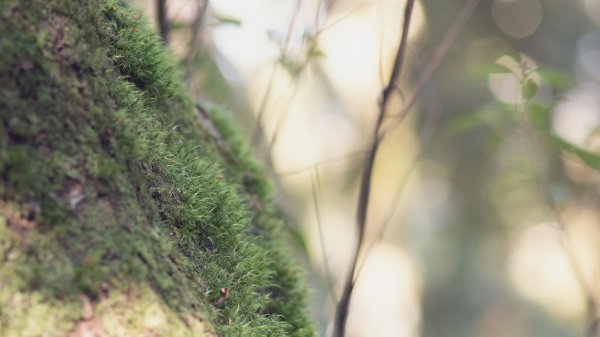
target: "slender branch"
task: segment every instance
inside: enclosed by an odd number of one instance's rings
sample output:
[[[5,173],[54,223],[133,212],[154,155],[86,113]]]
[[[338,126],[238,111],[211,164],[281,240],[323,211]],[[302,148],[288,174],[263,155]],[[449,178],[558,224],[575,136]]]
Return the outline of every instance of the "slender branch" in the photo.
[[[167,44],[169,40],[170,24],[168,20],[167,13],[167,0],[157,0],[156,5],[157,15],[157,19],[159,30],[160,35],[164,43]]]
[[[551,197],[547,199],[550,208],[554,214],[558,225],[564,239],[563,242],[563,247],[573,273],[586,299],[587,312],[587,316],[585,332],[585,337],[597,337],[599,331],[598,302],[590,286],[586,280],[581,267],[578,262],[573,249],[573,244],[568,235],[567,231],[567,227],[560,210],[555,201]]]
[[[337,303],[337,299],[334,288],[332,278],[332,274],[329,265],[325,247],[325,240],[322,225],[321,214],[319,204],[318,191],[318,187],[321,186],[320,179],[319,171],[317,166],[314,166],[314,176],[311,187],[313,200],[313,205],[315,209],[316,216],[319,235],[320,250],[322,255],[325,277],[325,281],[327,285],[330,299],[333,301],[334,305]]]
[[[346,154],[335,156],[322,160],[321,161],[299,169],[291,170],[287,172],[276,173],[276,177],[283,178],[300,174],[321,166],[330,165],[350,160],[357,157],[361,157],[366,154],[366,150],[358,150]]]
[[[318,0],[317,5],[316,15],[315,20],[315,34],[318,34],[319,30],[320,14],[320,12],[322,5],[323,0]]]
[[[252,138],[252,143],[256,148],[263,141],[264,135],[264,129],[262,125],[264,112],[266,110],[266,106],[269,100],[273,86],[277,71],[277,64],[274,64],[272,67],[267,87],[261,99],[261,102],[259,106],[257,118],[253,137]]]
[[[426,114],[426,119],[420,132],[420,142],[421,146],[402,178],[393,198],[393,206],[386,216],[381,227],[374,240],[365,250],[364,257],[356,271],[356,278],[358,278],[367,259],[371,252],[383,239],[383,237],[400,204],[400,200],[410,178],[416,169],[431,141],[435,132],[439,125],[441,117],[441,111],[434,94],[432,91],[431,97],[428,98],[433,105]],[[429,90],[433,91],[433,87]]]
[[[380,0],[370,0],[368,1],[363,1],[352,8],[346,13],[344,15],[337,19],[333,22],[318,30],[317,29],[318,34],[326,31],[340,23],[352,15],[356,12],[379,1]]]
[[[185,57],[185,62],[189,67],[193,62],[198,50],[200,43],[203,23],[209,3],[209,0],[201,0],[199,5],[198,5],[196,17],[192,23],[191,29],[190,46],[187,53]]]
[[[454,44],[458,36],[469,19],[479,4],[481,0],[469,0],[461,10],[458,16],[448,30],[446,34],[428,62],[424,70],[421,72],[413,93],[409,101],[404,106],[401,112],[395,116],[393,121],[384,128],[378,138],[383,139],[387,133],[401,123],[411,109],[415,104],[420,93],[431,79],[432,76],[449,50]]]
[[[407,47],[408,34],[415,0],[408,0],[405,6],[402,35],[396,56],[394,66],[387,87],[383,90],[371,145],[364,162],[364,166],[360,185],[357,214],[358,235],[357,244],[354,250],[351,262],[351,270],[347,277],[342,294],[336,309],[333,332],[333,337],[341,337],[345,336],[345,327],[349,312],[349,306],[355,283],[354,280],[354,273],[357,266],[358,257],[364,241],[364,237],[371,186],[372,176],[375,158],[381,141],[379,135],[386,109],[389,103],[390,96],[397,86],[397,82],[401,72]]]
[[[585,337],[597,337],[600,331],[599,320],[599,305],[597,297],[591,286],[586,279],[582,267],[577,259],[573,243],[569,236],[567,228],[567,224],[564,219],[562,211],[553,196],[548,194],[546,181],[547,177],[543,177],[543,174],[536,161],[533,160],[534,156],[534,152],[526,141],[520,141],[525,157],[525,159],[532,168],[533,173],[533,177],[537,183],[537,187],[540,194],[546,202],[554,216],[559,229],[562,235],[562,244],[565,255],[578,285],[585,298],[587,315],[585,323]],[[528,99],[519,106],[514,107],[518,113],[521,108],[524,116]],[[529,125],[530,121],[525,121],[525,125]],[[521,69],[524,75],[526,69]]]
[[[290,108],[284,109],[282,115],[277,119],[276,126],[274,130],[273,134],[267,146],[267,152],[270,158],[272,156],[272,151],[274,146],[278,139],[280,133],[282,129],[283,125],[287,119],[290,111]],[[320,18],[320,11],[322,4],[322,0],[318,0],[317,4],[317,8],[315,18],[315,25],[314,29],[315,33],[314,40],[307,46],[307,50],[313,50],[313,48],[316,48],[316,44],[319,38],[320,32],[319,24]],[[310,63],[313,57],[307,57],[304,61],[298,68],[298,79],[304,72]],[[299,85],[295,84],[292,94],[288,102],[288,106],[291,107],[292,103],[295,99],[299,89]]]
[[[397,90],[397,81],[401,73],[403,62],[407,48],[407,35],[414,1],[408,0],[406,4],[402,36],[388,85],[383,91],[379,107],[379,113],[376,123],[372,143],[365,159],[359,194],[358,208],[357,212],[358,236],[357,245],[353,254],[351,271],[346,280],[343,292],[337,307],[333,333],[333,337],[343,337],[345,333],[345,328],[351,296],[356,280],[354,275],[357,267],[358,257],[364,241],[364,237],[374,162],[379,145],[386,135],[392,129],[404,119],[414,104],[421,91],[430,80],[433,74],[450,48],[454,43],[460,32],[481,0],[469,0],[463,8],[443,39],[425,68],[421,73],[412,97],[402,110],[386,128],[382,127],[390,96]]]
[[[282,115],[277,119],[275,128],[272,136],[267,145],[267,152],[270,157],[272,157],[272,153],[273,149],[279,138],[280,133],[286,120],[288,116],[292,105],[297,95],[299,89],[298,85],[295,85],[291,96],[288,102],[288,108],[283,110]],[[300,71],[303,71],[303,66]]]
[[[252,143],[256,146],[264,142],[264,129],[262,125],[267,104],[269,100],[276,76],[278,65],[274,64],[272,69],[266,90],[262,97],[257,116]],[[283,44],[281,48],[280,56],[280,60],[284,60],[286,58],[292,33],[297,21],[303,2],[303,0],[298,0]]]

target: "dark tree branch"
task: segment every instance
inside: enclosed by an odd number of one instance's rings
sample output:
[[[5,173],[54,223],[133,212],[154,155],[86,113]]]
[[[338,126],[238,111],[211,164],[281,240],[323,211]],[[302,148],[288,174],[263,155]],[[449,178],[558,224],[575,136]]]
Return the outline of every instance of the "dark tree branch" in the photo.
[[[345,336],[345,327],[348,316],[350,301],[355,284],[354,279],[354,275],[357,265],[358,257],[364,241],[364,236],[366,225],[368,207],[371,189],[372,175],[376,154],[381,141],[379,134],[391,94],[395,91],[402,68],[407,48],[408,34],[415,0],[408,0],[405,7],[402,35],[396,56],[394,66],[388,84],[382,93],[377,119],[370,148],[365,159],[361,180],[358,203],[357,216],[358,235],[357,244],[354,250],[352,259],[350,272],[347,276],[343,291],[337,306],[334,320],[333,337],[341,337]]]
[[[189,48],[185,58],[185,61],[188,66],[191,66],[198,51],[201,39],[202,32],[202,28],[207,9],[209,4],[209,0],[201,0],[198,6],[197,13],[191,27],[190,47]]]
[[[420,74],[414,93],[397,116],[396,115],[389,125],[383,128],[384,117],[392,94],[397,90],[397,82],[401,73],[407,48],[407,39],[414,0],[408,0],[405,7],[403,28],[402,35],[389,81],[383,92],[379,105],[379,110],[371,144],[364,162],[364,166],[360,185],[357,214],[358,235],[357,244],[354,250],[352,259],[351,270],[346,279],[343,291],[336,309],[333,331],[333,337],[345,337],[345,325],[347,320],[350,301],[356,280],[355,275],[358,264],[358,257],[363,245],[372,179],[374,163],[379,146],[387,133],[394,127],[402,122],[416,102],[418,96],[426,85],[456,39],[464,26],[481,0],[469,0],[465,5],[443,39],[424,69]]]
[[[426,64],[424,69],[420,74],[413,93],[410,99],[404,106],[401,112],[395,116],[393,121],[383,130],[379,136],[380,140],[384,138],[386,134],[404,120],[408,113],[416,103],[417,99],[424,88],[431,78],[445,56],[456,40],[465,25],[479,4],[481,0],[469,0],[462,9],[458,16],[448,30],[442,41],[433,54],[431,58]]]
[[[159,33],[164,43],[167,44],[169,39],[170,24],[168,20],[167,13],[167,0],[157,0],[156,4],[157,16],[157,20],[159,29]]]
[[[369,254],[383,239],[385,233],[393,218],[396,213],[399,206],[401,197],[409,181],[409,179],[418,166],[418,163],[423,159],[425,152],[431,141],[435,132],[439,125],[441,118],[441,111],[432,88],[431,87],[432,94],[427,98],[433,105],[426,114],[426,118],[422,128],[419,133],[421,146],[408,168],[401,179],[398,187],[393,198],[392,208],[386,216],[379,231],[371,244],[366,247],[364,251],[364,258],[356,269],[355,278],[358,278]]]

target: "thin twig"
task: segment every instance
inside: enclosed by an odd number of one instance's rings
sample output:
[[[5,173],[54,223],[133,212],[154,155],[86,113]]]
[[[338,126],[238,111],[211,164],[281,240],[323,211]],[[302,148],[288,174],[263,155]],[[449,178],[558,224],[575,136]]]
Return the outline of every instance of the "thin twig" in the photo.
[[[319,31],[320,14],[320,12],[322,5],[322,1],[324,0],[318,0],[317,5],[316,15],[315,20],[315,31],[317,35]]]
[[[358,278],[367,259],[373,249],[381,242],[386,231],[398,209],[401,197],[408,183],[410,177],[411,177],[425,153],[441,120],[441,111],[437,102],[436,96],[433,92],[433,88],[431,88],[432,94],[429,100],[433,105],[426,114],[427,116],[420,133],[420,142],[421,146],[402,178],[393,198],[393,205],[392,209],[386,216],[382,226],[374,240],[365,250],[364,257],[357,269],[355,277]]]
[[[209,4],[209,0],[200,0],[200,4],[198,6],[197,13],[192,24],[191,29],[190,46],[187,53],[185,57],[185,62],[189,68],[193,62],[198,50],[200,43],[200,38],[202,31],[202,27],[205,15]]]
[[[276,173],[277,177],[283,178],[300,174],[304,173],[315,168],[316,167],[320,167],[326,165],[330,165],[338,163],[352,159],[352,158],[364,156],[366,154],[366,150],[358,150],[353,152],[342,155],[333,156],[329,158],[322,160],[319,162],[302,168],[280,173]]]
[[[590,286],[587,282],[573,250],[573,244],[568,235],[566,223],[564,222],[561,211],[555,201],[551,196],[546,199],[550,208],[555,215],[556,221],[563,236],[563,248],[574,275],[586,300],[587,312],[587,316],[585,332],[585,337],[597,337],[599,332],[598,319],[598,302]]]
[[[167,0],[157,0],[156,5],[157,15],[157,19],[159,30],[160,35],[164,43],[167,44],[169,40],[170,24],[168,20],[167,13]]]
[[[299,89],[299,85],[293,83],[294,87],[292,94],[288,101],[288,106],[291,108],[284,109],[282,114],[277,120],[275,128],[272,136],[267,146],[267,152],[270,158],[272,157],[272,152],[273,148],[277,141],[280,133],[284,124],[287,119],[291,109],[292,104],[295,99]],[[322,4],[322,0],[317,1],[317,6],[315,18],[315,35],[313,41],[312,40],[313,45],[308,45],[307,48],[309,50],[316,48],[316,44],[319,38],[321,32],[319,27],[320,15],[320,11]],[[297,77],[296,79],[297,81],[304,72],[310,63],[312,59],[309,55],[304,61],[298,68]]]
[[[322,255],[325,276],[325,280],[328,288],[330,298],[334,304],[337,303],[337,297],[334,288],[332,278],[332,274],[330,269],[326,252],[326,248],[324,235],[322,225],[321,214],[319,204],[319,200],[318,196],[319,194],[317,189],[321,186],[319,172],[318,167],[314,166],[314,175],[313,180],[311,185],[313,204],[315,211],[316,216],[319,235],[320,250]]]
[[[326,31],[345,20],[346,19],[351,16],[356,12],[366,6],[369,6],[376,2],[379,2],[379,0],[372,0],[368,1],[364,1],[356,5],[341,17],[337,19],[333,22],[320,29],[316,32],[321,33],[322,33]]]
[[[384,138],[387,133],[401,123],[415,104],[420,93],[431,79],[432,76],[449,50],[454,44],[461,31],[479,4],[481,0],[469,0],[461,10],[458,16],[448,30],[446,34],[428,62],[424,70],[421,72],[411,98],[404,106],[400,113],[395,116],[393,121],[389,123],[379,136],[379,139]]]
[[[333,331],[333,337],[343,337],[345,333],[345,324],[347,319],[350,300],[355,283],[355,274],[358,258],[364,239],[373,167],[378,147],[389,131],[403,120],[416,102],[417,97],[425,86],[430,80],[433,73],[457,38],[460,32],[481,0],[470,0],[463,8],[429,61],[425,69],[420,75],[413,95],[403,109],[386,128],[382,127],[387,106],[392,93],[397,90],[397,81],[402,69],[403,60],[407,49],[407,35],[414,1],[409,0],[406,4],[402,36],[388,86],[383,91],[377,120],[370,150],[365,160],[360,189],[357,214],[358,234],[358,242],[353,254],[351,272],[347,278],[341,298],[336,309],[336,314]]]
[[[298,85],[295,85],[291,96],[289,99],[288,104],[289,108],[283,110],[282,115],[277,119],[275,128],[272,136],[267,145],[267,153],[272,157],[272,152],[275,145],[279,137],[281,131],[286,120],[288,116],[292,105],[297,95],[299,89]]]
[[[381,140],[379,136],[381,126],[384,119],[386,109],[389,103],[389,99],[397,86],[397,82],[401,72],[405,56],[409,29],[415,0],[408,0],[405,7],[402,35],[396,56],[394,66],[387,87],[383,90],[371,145],[364,162],[364,166],[360,185],[357,214],[358,235],[357,244],[354,250],[351,262],[351,269],[346,279],[342,294],[337,306],[335,315],[333,331],[333,337],[341,337],[345,336],[345,327],[348,316],[350,301],[355,284],[354,279],[354,273],[357,266],[358,257],[364,241],[364,237],[371,186],[372,176],[375,159]]]
[[[274,64],[270,76],[266,89],[262,97],[257,116],[254,133],[252,140],[253,145],[258,146],[264,142],[264,127],[262,125],[265,111],[270,98],[271,93],[275,80],[278,68],[278,64]],[[286,60],[288,49],[292,34],[296,24],[299,15],[303,0],[298,0],[283,44],[281,48],[280,56],[280,60]]]
[[[254,147],[258,147],[262,143],[264,136],[264,128],[262,125],[263,121],[263,115],[270,97],[274,82],[276,77],[277,69],[278,65],[273,63],[267,87],[261,99],[261,102],[259,106],[255,128],[253,137],[252,138],[252,143]]]
[[[573,243],[570,238],[567,230],[567,226],[560,208],[553,197],[547,193],[546,183],[540,168],[532,158],[534,158],[534,152],[526,141],[520,141],[525,157],[525,159],[532,168],[534,181],[537,181],[539,192],[543,199],[547,201],[547,205],[554,215],[557,224],[563,238],[562,243],[563,249],[574,276],[586,300],[586,306],[587,316],[585,324],[585,337],[597,337],[599,330],[599,306],[598,301],[591,286],[586,280],[585,276],[575,254]],[[525,109],[527,102],[526,100],[520,107],[516,105],[517,112],[519,108]]]

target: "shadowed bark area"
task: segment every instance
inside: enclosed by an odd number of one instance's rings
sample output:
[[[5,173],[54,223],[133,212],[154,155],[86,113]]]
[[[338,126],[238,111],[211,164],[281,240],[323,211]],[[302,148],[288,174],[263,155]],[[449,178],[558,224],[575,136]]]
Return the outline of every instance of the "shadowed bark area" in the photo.
[[[313,336],[313,329],[304,312],[304,289],[299,280],[299,271],[281,242],[286,238],[277,212],[270,204],[269,186],[260,169],[218,111],[196,111],[180,87],[174,65],[156,37],[137,13],[124,7],[117,1],[0,1],[0,336],[147,336]]]

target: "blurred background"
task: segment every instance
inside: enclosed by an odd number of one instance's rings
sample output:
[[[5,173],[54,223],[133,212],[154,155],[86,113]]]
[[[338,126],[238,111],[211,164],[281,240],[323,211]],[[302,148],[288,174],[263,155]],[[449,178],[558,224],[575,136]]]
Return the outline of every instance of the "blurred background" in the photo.
[[[600,0],[483,0],[431,79],[418,94],[418,101],[405,120],[386,135],[376,156],[366,234],[351,304],[347,336],[451,337],[486,336],[597,336],[600,253],[600,139],[597,131],[600,117]],[[402,31],[404,0],[133,0],[159,30],[180,61],[188,88],[200,105],[221,107],[230,115],[269,170],[278,189],[276,200],[287,216],[311,288],[310,309],[320,336],[330,333],[334,309],[350,266],[351,254],[357,242],[356,213],[360,172],[373,134],[381,90],[387,84]],[[409,32],[409,53],[388,115],[398,111],[414,93],[415,83],[466,1],[462,0],[417,0]]]

